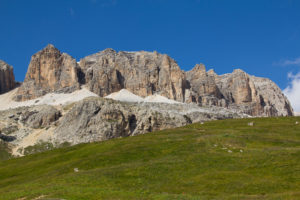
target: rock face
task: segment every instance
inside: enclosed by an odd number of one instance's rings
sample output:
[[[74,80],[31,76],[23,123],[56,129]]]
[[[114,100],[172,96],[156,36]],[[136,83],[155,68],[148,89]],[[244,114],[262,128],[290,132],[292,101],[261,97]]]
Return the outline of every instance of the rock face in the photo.
[[[0,94],[1,94],[5,93],[15,88],[16,84],[14,75],[13,71],[13,67],[4,62],[5,61],[0,60]]]
[[[219,89],[222,94],[226,100],[228,107],[242,110],[243,112],[253,116],[292,116],[293,112],[292,108],[289,102],[275,83],[268,79],[251,76],[239,69],[233,71],[233,73],[219,76],[216,76],[216,82]]]
[[[45,105],[43,106],[38,106],[33,109],[30,109],[22,113],[20,117],[20,122],[25,125],[32,128],[40,128],[49,126],[53,122],[57,121],[61,116],[61,112],[59,111],[55,108],[51,106],[47,106]]]
[[[128,90],[139,96],[145,97],[156,93],[181,102],[184,101],[185,83],[185,76],[175,61],[168,56],[160,54],[156,52],[146,52],[142,51],[138,52],[117,52],[111,49],[106,49],[106,50],[84,58],[80,60],[80,65],[84,72],[85,72],[86,82],[91,91],[101,96],[105,96],[111,93],[116,92],[123,88]]]
[[[52,45],[48,45],[47,47],[32,56],[26,76],[24,82],[18,90],[15,100],[22,101],[36,98],[44,95],[50,92],[71,92],[75,90],[80,88],[81,77],[80,76],[80,69],[77,64],[76,60],[67,54],[66,53],[62,53]]]
[[[253,76],[250,76],[250,80],[253,82],[260,100],[260,105],[261,103],[263,110],[262,114],[263,113],[267,116],[293,116],[293,110],[291,105],[289,101],[286,96],[282,93],[281,89],[272,81],[269,79],[265,78],[261,78]]]
[[[222,95],[225,99],[228,107],[233,107],[237,109],[242,109],[246,113],[255,116],[259,115],[263,115],[263,106],[265,106],[261,104],[261,99],[258,94],[253,82],[250,78],[250,76],[241,70],[237,69],[232,73],[219,76],[216,77],[216,83]]]
[[[187,82],[189,86],[189,92],[186,92],[186,102],[195,102],[202,106],[213,105],[219,106],[223,106],[224,108],[224,101],[222,101],[222,97],[223,97],[219,90],[219,88],[217,87],[214,74],[208,73],[206,71],[206,67],[202,64],[198,64],[190,71],[186,71],[186,76]]]
[[[191,71],[183,72],[174,60],[167,55],[154,52],[147,52],[143,51],[135,52],[116,51],[112,49],[108,49],[81,59],[79,65],[72,57],[65,53],[62,53],[52,45],[48,45],[45,49],[32,56],[28,71],[24,82],[18,90],[15,100],[22,101],[42,96],[50,92],[71,92],[79,88],[84,84],[91,91],[103,97],[122,89],[126,89],[138,96],[144,97],[155,94],[158,94],[176,101],[188,103],[195,103],[200,106],[216,106],[239,110],[247,114],[254,116],[286,116],[293,115],[293,111],[289,102],[275,83],[267,79],[254,77],[249,75],[241,70],[234,70],[231,74],[218,75],[212,70],[206,71],[204,64],[196,65]]]
[[[112,100],[94,97],[82,101],[73,106],[71,110],[67,114],[63,116],[58,126],[54,132],[54,140],[56,144],[69,143],[74,144],[107,140],[113,138],[131,136],[164,129],[182,126],[192,123],[214,119],[234,118],[247,117],[241,113],[234,113],[228,110],[215,108],[217,110],[211,109],[200,109],[197,105],[181,104],[170,104],[148,103],[143,104],[127,103],[123,103]]]
[[[251,76],[239,69],[234,70],[231,74],[218,75],[211,70],[206,72],[204,65],[197,65],[190,71],[186,72],[186,77],[190,87],[190,91],[186,97],[186,102],[195,102],[203,106],[209,106],[214,105],[242,111],[244,113],[254,116],[293,116],[293,110],[289,102],[275,83],[268,79]]]
[[[186,125],[189,122],[181,115],[177,115],[172,117],[165,113],[153,111],[131,104],[124,104],[118,103],[112,100],[106,100],[98,98],[94,98],[85,100],[75,105],[63,118],[60,124],[54,134],[55,140],[58,144],[67,142],[71,144],[74,144],[107,140],[112,138],[136,135],[163,129]]]

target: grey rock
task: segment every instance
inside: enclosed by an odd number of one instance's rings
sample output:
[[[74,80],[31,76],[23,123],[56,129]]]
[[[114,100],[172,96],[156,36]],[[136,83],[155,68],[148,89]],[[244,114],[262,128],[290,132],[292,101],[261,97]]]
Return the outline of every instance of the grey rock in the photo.
[[[13,136],[8,136],[1,133],[1,130],[0,133],[0,139],[4,141],[5,142],[11,142],[15,140],[16,138]]]
[[[54,132],[54,143],[61,144],[66,142],[72,144],[84,143],[107,140],[113,138],[130,136],[142,134],[153,131],[183,126],[192,123],[216,119],[233,118],[250,117],[241,113],[235,112],[222,108],[216,107],[207,109],[201,108],[194,104],[171,104],[149,103],[142,103],[138,104],[121,102],[95,97],[86,99],[74,105],[70,111],[62,117],[58,126]]]
[[[55,108],[51,106],[47,106],[46,105],[42,106],[39,106],[33,107],[22,113],[20,117],[20,122],[24,124],[26,126],[32,128],[43,128],[48,126],[52,123],[58,120],[61,116],[61,112]]]
[[[250,117],[241,112],[220,107],[214,106],[204,108],[200,107],[196,104],[182,104],[148,103],[126,103],[98,97],[91,97],[78,102],[63,106],[56,107],[44,105],[25,107],[0,111],[0,130],[2,133],[1,138],[7,143],[9,143],[14,152],[22,153],[28,145],[32,146],[40,142],[48,143],[57,146],[67,143],[72,145],[82,143],[101,141],[119,137],[124,137],[137,135],[164,129],[174,128],[192,123],[229,118],[237,118]],[[9,116],[15,116],[10,119]]]
[[[10,125],[7,126],[0,129],[0,133],[1,132],[6,135],[9,135],[15,133],[17,130],[18,132],[18,126],[10,124]]]

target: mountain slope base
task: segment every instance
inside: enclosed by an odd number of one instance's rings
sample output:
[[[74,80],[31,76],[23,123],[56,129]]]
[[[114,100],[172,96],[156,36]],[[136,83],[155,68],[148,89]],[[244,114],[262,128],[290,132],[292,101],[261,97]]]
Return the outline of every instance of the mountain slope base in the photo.
[[[78,145],[0,162],[0,189],[1,199],[33,199],[38,197],[64,199],[298,199],[300,195],[300,125],[295,122],[300,121],[300,117],[290,117],[286,118],[266,118],[226,120],[206,122],[205,124],[193,124],[180,128],[161,131],[133,137],[113,139],[105,142]],[[78,167],[78,172],[73,171]]]

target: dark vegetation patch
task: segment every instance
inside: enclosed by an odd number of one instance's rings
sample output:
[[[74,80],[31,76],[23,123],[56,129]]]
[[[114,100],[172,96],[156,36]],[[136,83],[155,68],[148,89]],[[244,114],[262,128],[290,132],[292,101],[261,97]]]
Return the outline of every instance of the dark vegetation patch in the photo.
[[[6,160],[12,158],[11,153],[10,155],[10,151],[8,147],[8,144],[0,140],[0,163],[1,161],[2,160]]]

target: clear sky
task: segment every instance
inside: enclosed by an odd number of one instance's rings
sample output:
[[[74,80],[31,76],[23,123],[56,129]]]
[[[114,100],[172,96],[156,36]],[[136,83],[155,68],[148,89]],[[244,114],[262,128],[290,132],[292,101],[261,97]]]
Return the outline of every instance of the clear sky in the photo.
[[[24,79],[31,56],[49,43],[53,44],[62,51],[68,53],[78,60],[83,57],[107,48],[131,51],[139,50],[156,51],[168,54],[177,61],[182,69],[189,70],[197,63],[204,63],[208,69],[212,68],[219,74],[232,72],[234,68],[240,68],[253,75],[267,77],[275,82],[288,93],[298,89],[298,95],[300,91],[300,37],[300,0],[0,0],[0,58],[14,67],[16,79],[20,81]]]

